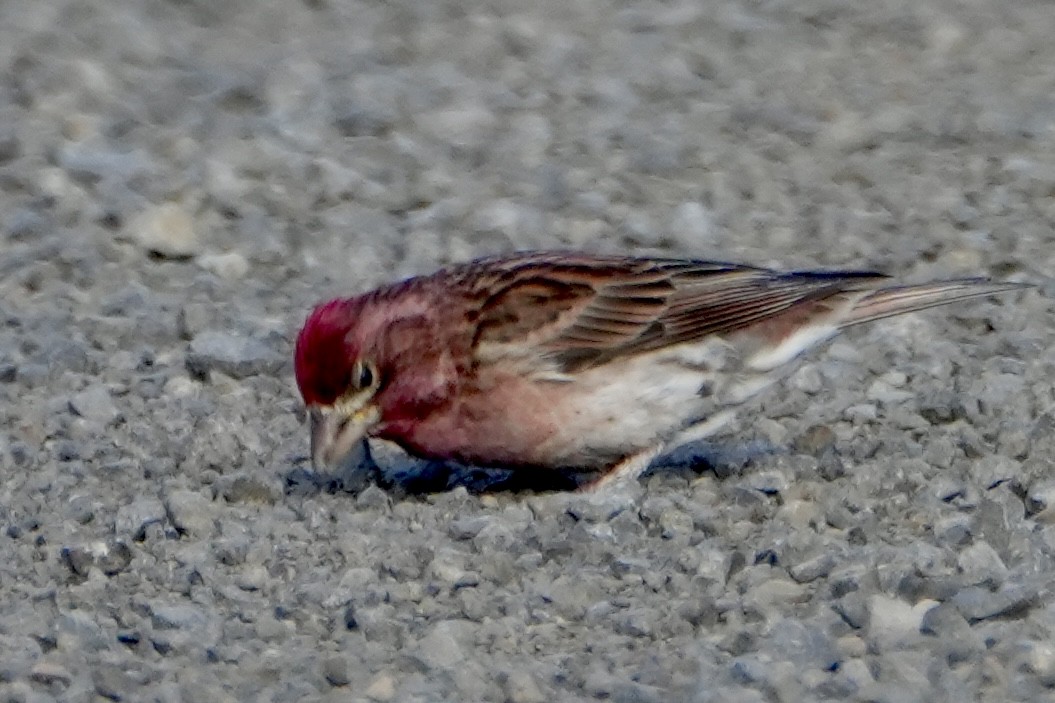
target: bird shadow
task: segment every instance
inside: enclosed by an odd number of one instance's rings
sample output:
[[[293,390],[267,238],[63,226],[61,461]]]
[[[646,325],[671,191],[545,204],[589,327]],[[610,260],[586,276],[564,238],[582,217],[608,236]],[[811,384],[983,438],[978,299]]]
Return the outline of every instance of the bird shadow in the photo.
[[[371,485],[375,485],[395,496],[424,496],[448,492],[461,487],[474,495],[566,492],[582,488],[598,478],[598,473],[567,470],[535,471],[472,466],[449,462],[420,460],[404,454],[384,456],[379,463],[365,442],[360,449],[331,471],[318,471],[307,466],[308,457],[293,457],[294,466],[284,474],[287,495],[302,495],[347,493],[357,495]],[[708,471],[723,479],[738,474],[758,458],[781,452],[780,448],[765,442],[757,441],[736,445],[699,441],[676,447],[656,458],[641,476],[644,481],[656,476],[691,480]]]

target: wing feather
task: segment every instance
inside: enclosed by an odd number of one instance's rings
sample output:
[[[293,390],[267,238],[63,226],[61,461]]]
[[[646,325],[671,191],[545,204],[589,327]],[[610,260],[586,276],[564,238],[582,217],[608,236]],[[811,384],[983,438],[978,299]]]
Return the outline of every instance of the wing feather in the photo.
[[[544,372],[569,372],[623,356],[737,331],[799,306],[852,291],[871,291],[886,277],[870,272],[783,272],[719,262],[548,254],[529,254],[477,262],[452,272],[477,289],[480,303],[473,343],[478,362],[484,363],[502,358],[535,359]]]

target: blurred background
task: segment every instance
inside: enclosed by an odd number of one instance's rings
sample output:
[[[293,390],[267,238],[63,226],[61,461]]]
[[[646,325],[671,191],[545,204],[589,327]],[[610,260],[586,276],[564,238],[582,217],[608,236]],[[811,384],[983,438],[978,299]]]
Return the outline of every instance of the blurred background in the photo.
[[[132,262],[143,252],[185,258],[220,277],[321,278],[348,289],[496,250],[561,246],[615,251],[659,249],[684,255],[830,265],[859,264],[915,273],[918,266],[978,272],[1050,267],[1055,169],[1055,66],[1049,41],[1055,18],[1046,2],[605,2],[334,2],[70,2],[46,1],[1,6],[3,214],[8,247],[29,246],[38,232],[66,231],[80,242],[80,256]]]

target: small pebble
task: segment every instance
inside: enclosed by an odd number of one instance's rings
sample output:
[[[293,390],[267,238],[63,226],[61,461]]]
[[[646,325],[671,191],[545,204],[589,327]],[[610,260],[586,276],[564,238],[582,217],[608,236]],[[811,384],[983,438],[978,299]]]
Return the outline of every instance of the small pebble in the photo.
[[[119,414],[118,410],[111,394],[107,388],[100,385],[96,385],[78,393],[70,399],[70,409],[79,416],[99,426],[104,427],[115,420]]]
[[[396,683],[394,678],[388,674],[382,673],[372,680],[362,694],[371,700],[383,703],[393,700],[396,694]]]
[[[262,374],[275,374],[285,362],[276,352],[259,340],[216,330],[207,330],[198,334],[191,340],[186,363],[189,370],[196,376],[203,376],[214,370],[236,379]]]
[[[176,259],[192,257],[200,252],[200,244],[193,220],[181,204],[172,202],[150,207],[141,212],[130,221],[127,228],[133,240],[150,253],[163,257]]]
[[[214,504],[198,492],[187,490],[173,490],[164,496],[164,506],[170,520],[177,530],[192,537],[198,538],[210,536],[214,529]]]

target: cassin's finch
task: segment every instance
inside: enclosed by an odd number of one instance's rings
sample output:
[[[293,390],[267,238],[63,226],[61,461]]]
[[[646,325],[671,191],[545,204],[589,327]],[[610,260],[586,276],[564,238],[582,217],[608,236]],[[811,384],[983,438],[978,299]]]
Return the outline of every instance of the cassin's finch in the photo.
[[[613,257],[556,252],[516,254],[484,259],[384,287],[356,297],[325,302],[310,314],[296,341],[295,376],[311,417],[311,453],[315,467],[335,466],[367,436],[391,440],[418,457],[516,469],[597,471],[600,477],[636,476],[663,447],[708,436],[729,419],[734,409],[786,374],[794,357],[855,324],[1024,286],[968,279],[899,286],[872,272],[783,272],[727,263],[676,259]]]

